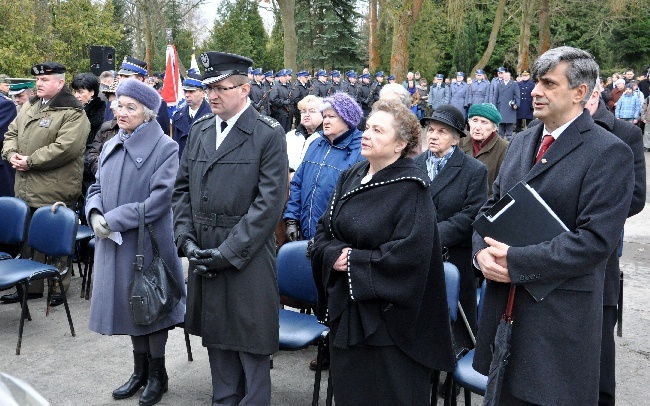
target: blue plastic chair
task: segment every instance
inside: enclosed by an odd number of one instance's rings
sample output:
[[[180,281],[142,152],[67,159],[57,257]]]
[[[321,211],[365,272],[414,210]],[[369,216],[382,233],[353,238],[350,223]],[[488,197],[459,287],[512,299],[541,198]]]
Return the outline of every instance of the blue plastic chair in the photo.
[[[280,350],[299,350],[317,344],[318,348],[312,405],[317,406],[319,397],[323,355],[329,330],[326,326],[318,322],[316,316],[280,308],[279,313],[280,324],[279,335],[279,344]],[[313,278],[310,259],[306,257],[308,241],[298,241],[284,244],[280,249],[277,256],[278,284],[280,294],[315,306],[317,301],[317,291]],[[331,400],[331,392],[328,387],[328,405]]]
[[[27,222],[30,210],[28,205],[18,197],[0,197],[0,230],[0,243],[8,245],[22,245],[25,239],[27,227]],[[0,252],[0,260],[10,259],[14,258],[9,254],[4,252]]]
[[[458,362],[452,375],[455,384],[463,388],[464,392],[465,406],[471,406],[471,393],[475,393],[483,396],[485,393],[488,377],[476,371],[472,365],[473,363],[475,350],[473,349],[462,358]],[[485,280],[479,290],[478,313],[479,321],[482,308],[486,286]],[[455,390],[451,392],[451,404],[455,406],[457,402]]]
[[[31,249],[31,257],[35,250],[45,254],[45,263],[28,259],[8,259],[0,261],[0,290],[16,286],[22,302],[21,313],[16,354],[20,354],[24,322],[25,318],[31,321],[31,317],[27,303],[27,293],[30,282],[34,280],[55,278],[59,285],[72,336],[75,336],[72,320],[62,282],[61,274],[53,263],[56,258],[67,256],[67,267],[64,273],[69,271],[71,267],[71,259],[73,254],[78,221],[76,213],[68,208],[56,205],[37,208],[32,217],[29,229],[28,245]],[[49,305],[52,294],[51,286],[48,292],[46,316],[49,312]]]

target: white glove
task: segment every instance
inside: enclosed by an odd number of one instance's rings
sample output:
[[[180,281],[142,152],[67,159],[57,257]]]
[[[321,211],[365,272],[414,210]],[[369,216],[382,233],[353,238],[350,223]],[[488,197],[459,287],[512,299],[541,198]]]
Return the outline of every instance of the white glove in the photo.
[[[98,213],[94,212],[90,217],[90,223],[94,233],[96,237],[101,238],[99,239],[108,237],[111,232],[110,228],[109,228],[104,216]]]

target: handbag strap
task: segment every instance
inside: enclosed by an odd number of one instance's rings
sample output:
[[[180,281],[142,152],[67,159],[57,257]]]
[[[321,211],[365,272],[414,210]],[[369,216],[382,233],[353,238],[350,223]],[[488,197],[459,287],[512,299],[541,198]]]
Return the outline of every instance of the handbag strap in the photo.
[[[152,225],[153,224],[147,224],[147,226],[151,240],[154,253],[156,257],[160,256],[159,249],[156,238],[155,233],[155,231]]]
[[[502,317],[502,319],[508,321],[506,322],[512,323],[513,319],[513,314],[514,300],[517,287],[517,286],[511,283],[511,284],[508,297],[508,301],[506,307],[505,313]]]
[[[144,216],[145,208],[144,203],[139,203],[138,208],[139,221],[138,234],[138,249],[136,255],[136,261],[134,264],[134,271],[142,271],[144,266]]]

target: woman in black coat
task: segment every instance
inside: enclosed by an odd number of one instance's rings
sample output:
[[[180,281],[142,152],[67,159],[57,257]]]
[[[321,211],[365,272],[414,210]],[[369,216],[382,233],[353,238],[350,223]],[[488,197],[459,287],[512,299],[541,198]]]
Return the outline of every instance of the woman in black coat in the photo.
[[[471,251],[472,223],[488,196],[487,167],[476,159],[465,154],[458,146],[461,137],[466,136],[463,130],[465,124],[464,115],[456,108],[450,105],[441,105],[429,116],[420,121],[425,127],[428,150],[415,158],[415,162],[422,170],[427,171],[431,180],[430,192],[436,211],[441,243],[448,254],[448,260],[459,269],[461,276],[460,302],[475,333],[477,322],[477,313],[476,292],[477,282],[472,265]],[[462,345],[470,345],[470,342],[458,342]]]
[[[325,215],[320,220],[311,253],[313,271],[319,294],[318,317],[330,326],[331,371],[336,405],[359,405],[429,404],[431,370],[451,370],[454,364],[441,249],[432,201],[428,191],[429,179],[407,155],[417,144],[420,134],[417,118],[403,105],[395,101],[377,101],[367,121],[362,140],[362,154],[367,160],[356,164],[341,174]]]
[[[99,89],[100,83],[98,77],[91,73],[79,73],[72,81],[71,86],[74,95],[82,104],[87,117],[91,126],[89,134],[86,135],[86,148],[82,188],[83,195],[85,196],[87,190],[95,180],[95,174],[90,168],[87,158],[87,153],[91,147],[95,136],[99,130],[104,121],[104,115],[106,108],[106,102],[99,97]],[[85,222],[85,218],[81,220]]]

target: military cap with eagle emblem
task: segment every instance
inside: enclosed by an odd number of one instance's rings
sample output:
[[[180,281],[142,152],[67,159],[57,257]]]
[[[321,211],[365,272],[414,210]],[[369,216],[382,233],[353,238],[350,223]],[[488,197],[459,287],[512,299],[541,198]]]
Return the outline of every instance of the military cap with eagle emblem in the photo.
[[[248,73],[248,68],[253,66],[253,61],[249,58],[234,54],[221,52],[210,51],[200,54],[200,60],[205,69],[203,76],[203,84],[207,85],[213,83],[223,80],[233,75],[242,75],[246,76]]]

